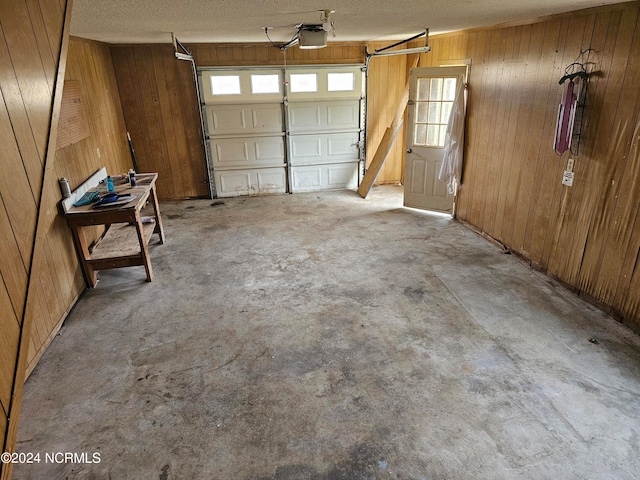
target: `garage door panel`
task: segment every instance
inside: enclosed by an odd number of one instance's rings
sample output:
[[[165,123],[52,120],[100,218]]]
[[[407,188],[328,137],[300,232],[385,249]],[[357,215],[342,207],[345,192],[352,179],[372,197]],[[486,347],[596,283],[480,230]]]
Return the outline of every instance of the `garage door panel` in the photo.
[[[253,195],[277,193],[285,193],[286,189],[286,171],[284,167],[277,168],[251,169],[243,170],[221,171],[215,171],[214,175],[216,183],[219,187],[218,192],[218,197],[228,197],[244,195]]]
[[[343,99],[359,99],[364,93],[364,78],[362,66],[350,65],[326,65],[324,66],[290,66],[287,70],[287,81],[289,85],[288,98],[293,101]],[[307,77],[303,81],[302,77]]]
[[[328,188],[353,188],[357,187],[357,164],[347,164],[343,165],[329,165],[327,169],[327,182]]]
[[[343,104],[327,105],[327,125],[333,128],[342,128],[346,129],[351,128],[359,128],[360,106],[360,102],[352,102]]]
[[[312,167],[293,167],[292,170],[293,188],[294,192],[298,191],[317,190],[321,188],[322,184],[322,170],[321,166],[314,166]]]
[[[262,102],[279,102],[282,98],[282,68],[263,69],[225,69],[204,69],[200,72],[201,82],[201,100],[207,104],[236,104]]]
[[[266,138],[259,138],[254,141],[255,159],[258,164],[267,164],[265,163],[276,164],[278,163],[283,164],[285,155],[284,150],[284,138],[264,137]]]
[[[315,163],[322,157],[322,139],[316,136],[290,136],[292,158],[291,159],[291,164],[300,163],[304,163],[304,161]]]
[[[302,131],[315,130],[321,127],[327,121],[323,122],[321,105],[312,104],[289,104],[290,124],[291,131]]]
[[[268,169],[256,171],[256,184],[258,189],[258,193],[271,193],[276,191],[279,192],[284,193],[286,188],[286,172],[284,168],[279,169]]]
[[[291,165],[297,165],[326,164],[333,163],[357,162],[359,158],[359,134],[356,132],[349,132],[345,133],[335,133],[320,135],[295,135],[290,137],[291,147]]]
[[[327,152],[327,156],[333,161],[340,159],[358,160],[359,156],[359,135],[356,131],[351,133],[326,135]]]
[[[348,130],[359,130],[360,122],[360,102],[351,100],[349,101],[315,102],[304,102],[296,103],[290,102],[288,106],[289,110],[290,129],[292,133],[302,133],[323,131]]]
[[[268,105],[254,106],[251,111],[253,124],[253,130],[257,132],[275,132],[273,131],[281,132],[283,128],[283,117],[281,105]]]
[[[244,110],[240,109],[233,109],[222,107],[208,107],[206,108],[209,129],[210,133],[229,133],[245,131],[246,129],[246,124]]]
[[[231,135],[248,135],[266,133],[280,133],[283,131],[282,112],[282,104],[259,104],[257,105],[212,105],[206,106],[206,113],[208,124],[208,132],[210,136]]]
[[[298,166],[292,167],[292,188],[293,192],[315,191],[337,189],[348,189],[357,187],[358,171],[358,163],[348,163],[346,164],[314,165],[310,166]]]
[[[282,137],[256,137],[252,138],[237,138],[211,139],[214,168],[222,169],[229,168],[244,167],[249,168],[253,166],[261,167],[268,166],[278,166],[284,164],[284,141]]]
[[[248,142],[241,140],[219,140],[214,143],[215,152],[214,165],[216,166],[223,167],[226,165],[230,166],[249,163]]]
[[[232,194],[239,194],[240,191],[249,191],[251,184],[251,172],[247,171],[235,171],[225,172],[219,171],[215,173],[219,179],[220,191],[218,192],[219,196],[228,196]]]

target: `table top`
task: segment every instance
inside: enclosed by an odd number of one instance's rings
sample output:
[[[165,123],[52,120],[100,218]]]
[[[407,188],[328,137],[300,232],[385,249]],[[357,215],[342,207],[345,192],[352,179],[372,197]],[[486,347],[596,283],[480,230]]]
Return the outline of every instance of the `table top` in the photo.
[[[66,216],[91,215],[95,215],[101,212],[111,212],[129,210],[141,209],[149,195],[149,193],[157,178],[158,173],[152,173],[148,174],[136,174],[137,185],[131,188],[129,184],[125,182],[124,178],[114,178],[114,192],[121,194],[132,194],[136,197],[124,204],[118,204],[111,206],[107,204],[98,208],[94,208],[94,203],[81,206],[73,206],[66,211]],[[104,192],[104,187],[90,189],[87,191],[97,191]]]

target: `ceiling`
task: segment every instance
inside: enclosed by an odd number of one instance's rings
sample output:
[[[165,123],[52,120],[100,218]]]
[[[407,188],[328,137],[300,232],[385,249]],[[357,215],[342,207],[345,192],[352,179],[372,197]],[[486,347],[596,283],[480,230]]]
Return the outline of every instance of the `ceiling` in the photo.
[[[72,35],[112,43],[171,43],[171,31],[183,43],[205,42],[210,43],[250,43],[267,41],[263,27],[281,27],[268,31],[274,42],[282,43],[290,39],[295,32],[293,28],[298,23],[320,23],[320,10],[335,10],[331,17],[335,24],[336,38],[329,37],[329,42],[362,41],[401,39],[429,28],[431,34],[522,20],[595,6],[617,3],[621,0],[347,0],[94,0],[74,0],[71,29]]]

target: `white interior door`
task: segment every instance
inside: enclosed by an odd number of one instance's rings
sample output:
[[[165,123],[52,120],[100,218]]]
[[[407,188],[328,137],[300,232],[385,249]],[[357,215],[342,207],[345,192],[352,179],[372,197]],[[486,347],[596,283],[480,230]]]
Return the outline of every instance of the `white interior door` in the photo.
[[[457,83],[464,80],[466,73],[466,66],[460,67],[433,67],[412,69],[410,75],[410,86],[407,131],[407,150],[405,160],[404,183],[404,205],[409,207],[446,212],[452,212],[454,195],[448,193],[446,184],[438,178],[444,155],[444,147],[447,125],[454,102]]]

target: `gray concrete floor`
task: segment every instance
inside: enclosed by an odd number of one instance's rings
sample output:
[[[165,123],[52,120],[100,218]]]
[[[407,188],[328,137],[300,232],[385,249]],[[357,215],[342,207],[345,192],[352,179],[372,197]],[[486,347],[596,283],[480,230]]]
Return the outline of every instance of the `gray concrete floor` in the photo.
[[[26,385],[17,451],[41,454],[41,464],[15,466],[14,479],[219,479],[262,480],[325,479],[631,479],[640,477],[640,338],[595,308],[451,219],[402,208],[402,190],[397,187],[378,187],[365,202],[354,191],[230,199],[217,206],[206,200],[162,203],[168,243],[151,247],[155,281],[146,284],[143,267],[100,272],[98,287],[83,296]],[[100,463],[45,463],[50,452],[99,453]]]

